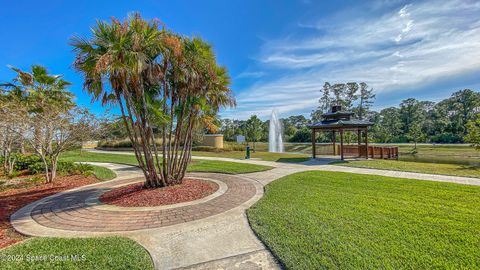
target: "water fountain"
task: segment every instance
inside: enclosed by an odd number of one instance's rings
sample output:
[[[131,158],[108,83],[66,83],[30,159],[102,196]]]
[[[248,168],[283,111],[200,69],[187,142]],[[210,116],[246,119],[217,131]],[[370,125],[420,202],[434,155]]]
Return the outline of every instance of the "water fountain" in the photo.
[[[277,114],[277,110],[272,110],[272,112],[269,125],[269,152],[284,152],[284,148],[282,134],[283,136],[282,124]]]

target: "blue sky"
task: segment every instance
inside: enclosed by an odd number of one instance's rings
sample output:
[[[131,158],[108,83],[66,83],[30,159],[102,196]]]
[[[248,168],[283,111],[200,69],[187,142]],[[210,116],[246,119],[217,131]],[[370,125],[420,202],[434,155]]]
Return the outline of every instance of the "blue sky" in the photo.
[[[82,77],[71,68],[73,56],[68,40],[75,35],[90,36],[90,28],[97,19],[108,20],[112,16],[123,19],[129,12],[138,11],[146,18],[158,18],[174,31],[187,35],[199,35],[213,44],[220,63],[228,67],[233,80],[233,87],[238,105],[235,109],[223,110],[220,116],[238,119],[244,119],[255,113],[265,120],[274,107],[284,116],[299,114],[308,115],[316,107],[320,89],[325,81],[335,82],[366,81],[377,93],[376,109],[398,104],[403,98],[414,97],[420,99],[439,100],[448,96],[454,91],[465,88],[480,90],[480,1],[308,1],[139,1],[1,1],[0,12],[0,82],[10,80],[15,74],[6,67],[7,63],[26,70],[33,63],[47,66],[52,73],[61,74],[74,84],[70,89],[77,97],[77,102],[99,113],[105,110],[98,104],[91,104],[89,96],[82,91]]]

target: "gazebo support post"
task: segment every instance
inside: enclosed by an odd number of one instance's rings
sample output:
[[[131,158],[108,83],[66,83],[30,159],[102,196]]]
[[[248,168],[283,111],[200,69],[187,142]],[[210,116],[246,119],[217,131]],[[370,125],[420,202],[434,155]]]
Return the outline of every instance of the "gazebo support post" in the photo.
[[[316,130],[314,129],[312,129],[312,156],[314,160],[316,157]]]
[[[368,159],[369,158],[368,153],[369,148],[368,147],[368,128],[365,128],[365,138],[366,154],[366,159]],[[372,156],[374,155],[373,150],[372,148]]]
[[[333,149],[333,154],[335,157],[336,153],[336,133],[333,129],[332,133],[332,137]]]
[[[343,129],[340,129],[340,150],[341,160],[344,160],[343,141],[343,136],[344,134]]]
[[[361,155],[361,130],[359,129],[357,129],[357,134],[358,150],[358,156],[360,159]]]

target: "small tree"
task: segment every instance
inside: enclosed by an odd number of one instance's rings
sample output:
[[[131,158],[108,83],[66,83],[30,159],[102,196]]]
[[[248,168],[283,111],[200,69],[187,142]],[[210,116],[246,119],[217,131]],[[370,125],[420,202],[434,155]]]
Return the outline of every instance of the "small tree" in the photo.
[[[418,123],[413,123],[411,126],[409,131],[407,135],[408,136],[410,140],[414,142],[414,148],[413,150],[415,154],[417,150],[417,142],[424,140],[425,136],[421,128],[421,125]]]
[[[16,161],[16,157],[15,153],[17,150],[21,150],[23,140],[19,133],[19,125],[14,116],[19,113],[20,108],[17,97],[13,94],[7,92],[3,90],[0,90],[0,115],[3,115],[0,118],[0,155],[3,159],[3,171],[6,176],[12,175]]]
[[[37,155],[41,158],[44,165],[46,181],[50,182],[54,180],[56,176],[58,160],[61,153],[78,145],[89,137],[93,129],[93,116],[88,111],[77,108],[72,101],[73,94],[65,90],[70,83],[64,80],[58,75],[50,75],[45,67],[33,65],[30,73],[11,67],[17,74],[16,78],[7,86],[11,88],[9,96],[14,102],[15,110],[11,110],[8,119],[16,123],[16,127],[10,126],[8,130],[22,137],[24,141],[30,145]]]
[[[255,143],[259,141],[261,138],[263,134],[263,124],[261,120],[255,115],[253,115],[246,121],[245,128],[245,133],[247,142],[252,142],[253,144],[253,149],[255,152]]]

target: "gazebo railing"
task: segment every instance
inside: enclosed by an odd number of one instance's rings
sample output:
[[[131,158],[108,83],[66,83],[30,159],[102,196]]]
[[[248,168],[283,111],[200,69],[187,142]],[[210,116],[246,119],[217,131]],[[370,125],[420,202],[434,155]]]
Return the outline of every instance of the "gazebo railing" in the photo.
[[[398,159],[398,147],[394,146],[374,146],[368,145],[368,158],[377,159]],[[343,148],[344,156],[347,157],[354,158],[358,157],[365,158],[367,157],[366,149],[366,145],[344,145]],[[335,154],[334,151],[333,144],[318,144],[316,147],[316,155],[340,155],[340,145],[336,144],[335,147]]]

